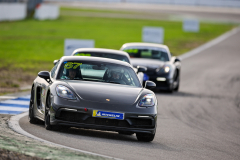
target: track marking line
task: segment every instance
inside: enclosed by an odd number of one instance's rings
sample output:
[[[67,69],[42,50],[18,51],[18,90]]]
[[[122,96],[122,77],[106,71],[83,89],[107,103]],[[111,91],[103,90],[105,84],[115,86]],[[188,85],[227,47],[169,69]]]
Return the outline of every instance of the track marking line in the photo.
[[[0,102],[0,114],[9,114],[14,115],[19,114],[23,112],[28,111],[30,98],[30,95],[26,95],[26,96],[17,97],[11,96],[5,96],[7,97],[2,96],[5,98],[13,98],[11,99],[5,100]]]
[[[235,28],[230,31],[229,31],[214,39],[209,42],[202,45],[184,54],[180,56],[177,56],[181,59],[179,60],[183,60],[185,59],[193,56],[213,46],[219,43],[233,35],[240,31],[240,27],[236,27],[238,28]]]

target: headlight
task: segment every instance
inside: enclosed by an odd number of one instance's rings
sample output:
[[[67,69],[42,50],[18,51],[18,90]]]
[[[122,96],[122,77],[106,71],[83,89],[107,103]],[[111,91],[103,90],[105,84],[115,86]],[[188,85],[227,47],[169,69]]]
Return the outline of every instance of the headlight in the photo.
[[[170,67],[169,66],[165,66],[164,68],[164,72],[167,73],[170,71]]]
[[[147,94],[140,100],[139,105],[141,107],[149,107],[154,105],[155,103],[155,96],[152,94]]]
[[[164,66],[161,68],[156,69],[156,72],[161,73],[169,73],[170,69],[170,67],[168,66]]]
[[[58,85],[56,88],[56,91],[58,96],[63,98],[75,100],[76,98],[74,94],[73,94],[71,90],[66,87],[62,85]]]

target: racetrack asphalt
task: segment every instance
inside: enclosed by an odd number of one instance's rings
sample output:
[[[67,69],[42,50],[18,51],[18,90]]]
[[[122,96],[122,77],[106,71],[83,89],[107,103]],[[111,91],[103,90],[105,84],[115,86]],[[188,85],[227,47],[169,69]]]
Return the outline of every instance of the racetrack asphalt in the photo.
[[[239,61],[240,57],[240,32],[238,32],[217,44],[202,51],[198,54],[187,58],[182,61],[181,83],[179,91],[172,94],[160,92],[156,93],[158,101],[158,126],[157,133],[153,142],[149,143],[138,142],[135,135],[129,136],[110,132],[73,128],[58,132],[49,131],[45,130],[44,125],[34,125],[29,123],[26,116],[20,119],[20,126],[26,131],[37,137],[56,143],[70,147],[122,159],[217,159],[221,160],[230,159],[239,159],[240,155],[240,73],[239,71],[240,65]]]

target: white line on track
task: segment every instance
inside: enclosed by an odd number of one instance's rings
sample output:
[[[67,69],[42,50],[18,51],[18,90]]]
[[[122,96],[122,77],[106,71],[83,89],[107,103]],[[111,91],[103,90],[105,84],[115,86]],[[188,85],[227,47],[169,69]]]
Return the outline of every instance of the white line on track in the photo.
[[[87,154],[89,154],[102,157],[105,158],[120,160],[119,158],[116,158],[108,156],[95,153],[86,151],[73,148],[65,146],[48,141],[37,137],[25,131],[21,128],[19,124],[19,120],[23,117],[28,115],[28,112],[24,112],[24,113],[19,114],[15,116],[12,116],[9,121],[8,124],[9,127],[16,132],[21,134],[39,141],[44,142],[49,144],[54,145],[58,147],[66,148],[72,150],[80,152]]]
[[[8,100],[0,102],[3,104],[13,104],[24,105],[28,106],[29,105],[29,101],[13,100]]]
[[[236,27],[238,28],[235,28],[230,31],[229,31],[213,40],[212,40],[209,42],[202,45],[201,46],[194,49],[178,57],[182,60],[183,60],[190,57],[195,55],[219,43],[233,35],[240,31],[240,27]]]
[[[14,99],[18,97],[12,96],[0,96],[0,99]]]
[[[23,111],[24,112],[29,110],[29,108],[24,108],[14,107],[2,106],[1,105],[0,110],[11,111]]]

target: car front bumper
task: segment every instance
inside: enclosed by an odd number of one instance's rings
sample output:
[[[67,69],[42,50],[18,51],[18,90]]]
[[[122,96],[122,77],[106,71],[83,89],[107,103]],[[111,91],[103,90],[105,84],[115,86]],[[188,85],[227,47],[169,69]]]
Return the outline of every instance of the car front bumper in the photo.
[[[155,84],[156,82],[156,87],[155,87],[156,89],[165,90],[172,90],[173,86],[173,80],[165,77],[163,76],[149,76],[149,80],[154,82]]]
[[[87,108],[89,109],[87,109],[80,107],[75,108],[77,107],[72,108],[68,106],[57,105],[55,103],[54,105],[50,111],[50,124],[53,125],[62,125],[82,128],[93,129],[111,131],[122,132],[122,131],[126,132],[137,133],[145,133],[154,134],[156,131],[157,114],[150,114],[128,113],[124,112],[124,119],[122,120],[106,118],[93,117],[93,109]]]

